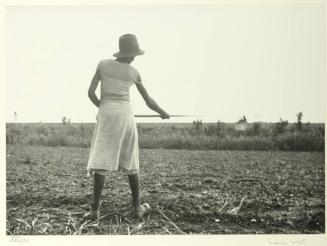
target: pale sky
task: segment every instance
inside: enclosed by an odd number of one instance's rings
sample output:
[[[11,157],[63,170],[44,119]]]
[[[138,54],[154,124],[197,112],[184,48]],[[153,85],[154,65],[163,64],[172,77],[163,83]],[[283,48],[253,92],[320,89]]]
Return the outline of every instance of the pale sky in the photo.
[[[147,54],[136,58],[132,64],[140,72],[145,86],[152,97],[170,114],[197,114],[205,122],[236,122],[244,113],[250,121],[277,121],[281,118],[292,122],[296,120],[296,113],[303,111],[303,122],[325,122],[325,54],[324,9],[322,5],[288,5],[228,5],[206,6],[149,6],[13,7],[6,8],[6,122],[14,121],[14,111],[18,114],[17,122],[59,122],[63,116],[67,116],[73,122],[94,122],[97,110],[87,96],[87,91],[98,62],[102,59],[113,58],[112,54],[118,51],[118,37],[126,33],[134,33],[138,38],[140,46]],[[143,101],[134,85],[131,89],[131,99],[135,114],[152,114]],[[190,122],[194,118],[180,119],[174,118],[163,122]],[[138,119],[137,122],[146,121],[162,122],[160,119]]]

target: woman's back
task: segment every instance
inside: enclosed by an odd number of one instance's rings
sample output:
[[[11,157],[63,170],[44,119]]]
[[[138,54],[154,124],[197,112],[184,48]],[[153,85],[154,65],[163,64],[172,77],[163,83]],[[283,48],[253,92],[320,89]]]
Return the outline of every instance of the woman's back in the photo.
[[[98,69],[99,69],[101,84],[101,102],[109,100],[120,100],[129,101],[129,87],[139,80],[139,75],[138,71],[129,64],[116,61],[117,60],[108,59],[106,60],[102,60],[99,65]]]
[[[139,195],[139,161],[138,134],[133,112],[129,100],[129,88],[134,83],[141,82],[141,79],[136,69],[129,65],[134,59],[134,57],[145,53],[139,47],[135,35],[129,34],[125,34],[119,38],[119,51],[113,55],[118,58],[115,60],[107,59],[100,62],[91,83],[88,93],[90,99],[99,108],[96,119],[97,119],[92,140],[87,168],[89,177],[92,172],[94,175],[94,190],[93,203],[91,206],[91,211],[85,214],[86,218],[93,218],[100,219],[100,197],[104,182],[104,175],[111,171],[123,169],[128,171],[129,182],[130,184],[134,210],[138,217],[142,217],[150,206],[140,206]],[[170,116],[158,106],[153,99],[149,96],[142,83],[138,83],[137,88],[149,107],[166,118]],[[101,100],[94,94],[100,80],[101,82]]]

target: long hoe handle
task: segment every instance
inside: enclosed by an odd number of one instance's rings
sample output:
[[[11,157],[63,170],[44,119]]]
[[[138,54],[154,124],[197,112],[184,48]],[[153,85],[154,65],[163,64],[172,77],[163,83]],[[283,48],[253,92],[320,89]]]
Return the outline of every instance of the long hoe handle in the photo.
[[[143,118],[162,117],[159,115],[134,115],[134,117]],[[195,115],[168,115],[171,117],[195,117]]]

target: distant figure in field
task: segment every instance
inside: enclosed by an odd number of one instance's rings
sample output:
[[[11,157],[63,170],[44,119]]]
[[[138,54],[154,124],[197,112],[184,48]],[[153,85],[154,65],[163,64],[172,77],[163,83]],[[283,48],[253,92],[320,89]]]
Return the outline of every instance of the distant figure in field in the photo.
[[[85,218],[94,219],[99,219],[101,202],[100,200],[106,173],[124,169],[128,176],[132,197],[133,212],[141,218],[149,207],[140,205],[139,196],[139,157],[138,134],[133,112],[129,97],[129,89],[134,83],[145,101],[148,107],[158,113],[162,119],[169,119],[169,115],[162,109],[158,105],[148,94],[142,82],[139,72],[130,64],[136,56],[145,54],[139,47],[136,36],[131,34],[125,34],[119,38],[119,51],[113,55],[117,58],[101,60],[98,65],[88,91],[88,95],[91,101],[99,108],[96,117],[96,124],[90,150],[87,168],[88,176],[94,175],[94,195],[91,210],[84,215]],[[95,93],[99,81],[101,81],[101,86],[100,101],[97,97]]]

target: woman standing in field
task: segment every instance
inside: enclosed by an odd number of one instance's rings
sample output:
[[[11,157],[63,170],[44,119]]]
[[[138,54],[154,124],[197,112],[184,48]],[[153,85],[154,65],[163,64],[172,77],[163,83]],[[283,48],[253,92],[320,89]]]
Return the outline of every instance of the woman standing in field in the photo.
[[[132,109],[129,98],[129,88],[135,83],[138,90],[149,108],[160,114],[162,119],[169,119],[169,115],[162,109],[158,105],[148,94],[142,82],[140,75],[136,69],[130,65],[136,55],[144,55],[144,51],[140,49],[135,35],[129,34],[125,34],[119,38],[119,52],[113,54],[117,59],[108,59],[100,61],[92,80],[88,92],[89,99],[99,108],[96,118],[97,120],[91,145],[90,153],[87,167],[88,175],[94,175],[93,200],[90,212],[85,214],[85,218],[95,219],[99,219],[100,215],[100,200],[106,174],[111,171],[122,170],[127,171],[132,197],[133,210],[137,216],[141,217],[146,211],[148,207],[140,205],[139,196],[140,185],[139,184],[139,158],[138,135],[137,129]],[[101,81],[101,86],[100,101],[97,97],[95,93],[99,81]]]

